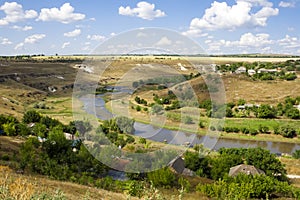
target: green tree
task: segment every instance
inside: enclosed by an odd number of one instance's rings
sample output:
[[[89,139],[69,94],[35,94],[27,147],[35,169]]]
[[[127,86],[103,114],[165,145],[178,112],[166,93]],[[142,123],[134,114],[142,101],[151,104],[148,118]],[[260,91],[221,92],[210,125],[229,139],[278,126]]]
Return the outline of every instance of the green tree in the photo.
[[[257,110],[257,117],[260,118],[275,118],[276,116],[276,110],[272,107],[271,106],[266,104],[262,104]]]
[[[20,123],[16,123],[18,124],[15,124],[16,133],[17,135],[26,136],[30,134],[31,133],[29,128],[26,124]]]
[[[42,138],[45,138],[46,137],[47,129],[46,125],[45,125],[41,123],[36,123],[34,127],[32,129],[33,134]]]
[[[33,110],[30,110],[26,112],[25,113],[22,120],[23,122],[29,124],[27,123],[32,123],[39,122],[41,118],[41,115],[37,112]]]
[[[158,104],[154,104],[151,108],[151,113],[154,114],[160,114],[163,110],[163,106]]]
[[[152,182],[155,187],[159,187],[170,188],[174,186],[176,179],[176,178],[173,172],[168,168],[164,168],[148,173],[147,176],[149,181]]]
[[[135,120],[134,122],[134,120],[124,116],[117,116],[115,119],[116,123],[118,126],[121,133],[133,134],[135,130],[134,125]]]
[[[5,135],[11,136],[15,136],[16,134],[16,132],[15,123],[11,122],[9,123],[7,123],[2,125],[3,129],[3,131],[7,134]]]

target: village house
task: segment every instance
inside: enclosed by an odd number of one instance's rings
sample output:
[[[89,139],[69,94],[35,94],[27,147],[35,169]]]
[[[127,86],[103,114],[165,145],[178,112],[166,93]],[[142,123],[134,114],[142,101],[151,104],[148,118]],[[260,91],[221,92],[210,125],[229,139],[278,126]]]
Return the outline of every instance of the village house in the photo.
[[[246,67],[242,66],[241,66],[234,72],[237,74],[246,73],[247,71]]]
[[[257,175],[262,174],[260,175],[265,175],[265,172],[262,170],[255,167],[255,166],[243,164],[241,164],[230,168],[229,172],[229,176],[238,176],[236,175],[243,173],[241,174],[252,175]]]

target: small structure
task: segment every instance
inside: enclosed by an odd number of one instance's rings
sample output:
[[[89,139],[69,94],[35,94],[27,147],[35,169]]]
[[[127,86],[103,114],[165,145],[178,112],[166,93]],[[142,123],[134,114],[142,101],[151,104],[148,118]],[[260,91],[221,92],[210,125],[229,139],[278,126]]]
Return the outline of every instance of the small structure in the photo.
[[[172,171],[178,174],[182,174],[182,172],[183,172],[185,168],[185,164],[183,159],[179,156],[170,161],[168,165]]]
[[[260,68],[262,69],[258,69],[258,73],[275,73],[280,71],[276,69],[270,69]]]
[[[245,68],[247,67],[241,66],[234,72],[237,74],[246,73],[247,69]]]
[[[256,168],[256,167],[251,165],[241,164],[242,165],[238,165],[230,168],[229,175],[230,176],[236,176],[241,173],[249,175],[258,175],[260,174],[265,175],[265,172],[260,169]]]
[[[300,112],[300,104],[298,105],[294,105],[293,107],[298,109]]]
[[[252,76],[257,73],[256,72],[254,69],[249,69],[248,71],[248,75]]]
[[[174,173],[181,174],[185,176],[195,176],[195,172],[194,172],[191,170],[187,168],[185,168],[185,163],[181,156],[179,156],[175,158],[169,162],[168,166]]]

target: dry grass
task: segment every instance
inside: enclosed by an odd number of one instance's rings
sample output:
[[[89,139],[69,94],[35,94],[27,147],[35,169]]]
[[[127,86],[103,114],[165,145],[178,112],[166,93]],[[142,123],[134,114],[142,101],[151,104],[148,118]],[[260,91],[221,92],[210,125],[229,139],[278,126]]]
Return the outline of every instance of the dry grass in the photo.
[[[299,78],[293,81],[284,81],[280,80],[276,81],[253,81],[246,77],[242,75],[241,76],[235,75],[229,75],[222,78],[224,83],[226,95],[226,101],[229,102],[231,101],[236,102],[240,99],[244,99],[248,102],[258,103],[262,103],[275,104],[284,101],[285,97],[289,96],[294,97],[299,96],[300,92],[300,80]]]
[[[90,187],[67,182],[56,181],[36,176],[32,176],[20,175],[15,173],[9,168],[4,166],[0,166],[0,199],[28,200],[40,196],[40,198],[43,194],[47,194],[49,199],[49,196],[54,197],[60,196],[66,198],[59,198],[62,199],[112,199],[112,200],[119,199],[127,199],[126,195],[119,193],[115,193],[95,188]],[[58,191],[62,191],[59,194]]]
[[[300,175],[300,159],[288,158],[284,157],[280,157],[280,161],[284,164],[287,171],[287,174],[296,175]]]

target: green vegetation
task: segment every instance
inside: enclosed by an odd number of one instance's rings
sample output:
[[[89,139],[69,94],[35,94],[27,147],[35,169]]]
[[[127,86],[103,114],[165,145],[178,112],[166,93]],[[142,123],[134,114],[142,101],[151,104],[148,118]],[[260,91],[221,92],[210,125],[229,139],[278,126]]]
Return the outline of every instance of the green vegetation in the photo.
[[[222,199],[238,199],[261,198],[266,198],[266,199],[280,196],[283,197],[287,197],[300,198],[300,189],[292,187],[287,181],[285,168],[276,157],[268,151],[261,148],[246,149],[242,148],[238,149],[237,148],[225,149],[224,148],[219,150],[217,155],[209,156],[199,156],[199,153],[195,152],[185,152],[185,159],[186,167],[195,171],[197,175],[214,179],[216,182],[209,184],[200,184],[196,187],[197,191],[201,192],[213,198]],[[254,166],[264,171],[266,175],[253,175],[239,174],[234,177],[229,177],[228,174],[230,168],[243,163]]]

